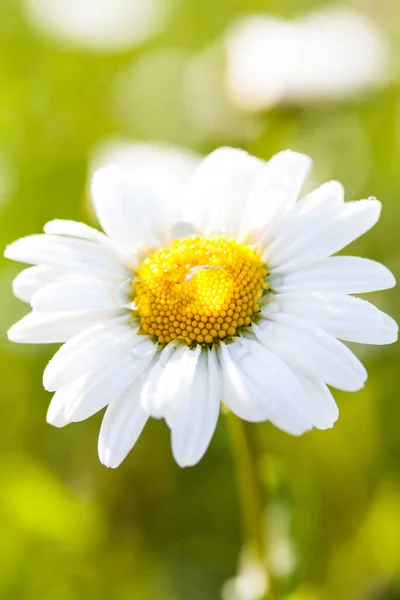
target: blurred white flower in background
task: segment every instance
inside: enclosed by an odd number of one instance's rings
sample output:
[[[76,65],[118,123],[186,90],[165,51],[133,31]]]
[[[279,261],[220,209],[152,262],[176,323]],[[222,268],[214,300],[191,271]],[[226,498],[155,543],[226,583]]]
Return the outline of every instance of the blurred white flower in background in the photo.
[[[25,0],[27,18],[34,27],[40,31],[49,35],[90,50],[121,50],[135,45],[147,39],[159,31],[164,24],[170,10],[170,0]]]
[[[270,568],[276,577],[281,578],[286,578],[292,576],[298,564],[297,552],[291,537],[291,507],[281,500],[276,499],[271,501],[267,514],[268,523],[269,541]]]
[[[111,164],[118,166],[129,177],[133,176],[137,185],[150,191],[166,203],[182,196],[189,180],[201,157],[192,151],[161,143],[152,143],[148,142],[138,143],[127,140],[110,140],[103,143],[93,150],[89,168],[90,178],[98,168]]]
[[[277,103],[298,104],[316,100],[340,99],[388,81],[390,74],[390,51],[387,37],[374,23],[361,13],[345,8],[335,8],[317,12],[293,22],[261,15],[250,16],[234,23],[226,33],[225,42],[227,57],[226,86],[231,100],[243,109],[255,111],[269,108]]]
[[[258,600],[264,596],[268,588],[268,584],[265,566],[261,563],[250,549],[244,548],[240,555],[238,573],[236,577],[232,578],[225,582],[222,589],[222,596],[223,600]]]

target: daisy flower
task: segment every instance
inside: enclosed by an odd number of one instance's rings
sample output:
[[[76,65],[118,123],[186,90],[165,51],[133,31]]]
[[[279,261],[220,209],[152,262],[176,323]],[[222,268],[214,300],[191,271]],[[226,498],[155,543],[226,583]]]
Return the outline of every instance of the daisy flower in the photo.
[[[228,95],[235,104],[244,110],[257,111],[267,109],[277,104],[301,105],[320,100],[339,100],[374,88],[387,83],[391,77],[390,47],[387,36],[378,26],[365,15],[352,9],[335,7],[316,11],[306,15],[295,21],[289,21],[261,14],[250,15],[235,22],[229,27],[225,36],[225,46],[227,58],[226,82]]]
[[[70,0],[66,2],[62,0],[23,0],[22,3],[27,23],[41,34],[62,45],[74,46],[89,52],[119,52],[139,45],[158,34],[164,27],[169,17],[170,9],[168,0],[109,0]]]
[[[9,329],[10,341],[30,343],[64,342],[44,371],[44,387],[54,393],[47,415],[48,422],[58,427],[83,420],[107,406],[99,436],[99,459],[110,468],[118,466],[134,445],[149,417],[164,418],[171,431],[172,453],[180,466],[195,465],[204,454],[216,429],[221,401],[240,418],[252,422],[269,421],[290,434],[299,435],[315,427],[323,430],[332,426],[339,412],[328,386],[354,392],[364,385],[368,373],[342,341],[382,345],[397,340],[396,322],[369,303],[351,295],[389,288],[396,283],[388,268],[369,259],[350,256],[331,256],[371,228],[379,219],[381,204],[375,199],[344,203],[344,190],[338,182],[330,181],[296,202],[311,163],[310,157],[290,151],[280,152],[267,163],[236,149],[220,148],[201,161],[192,174],[185,194],[163,203],[135,183],[134,176],[111,166],[98,169],[92,180],[93,202],[103,233],[82,223],[57,219],[44,225],[44,234],[25,237],[7,246],[6,257],[33,265],[18,275],[13,284],[15,296],[30,303],[33,311]]]

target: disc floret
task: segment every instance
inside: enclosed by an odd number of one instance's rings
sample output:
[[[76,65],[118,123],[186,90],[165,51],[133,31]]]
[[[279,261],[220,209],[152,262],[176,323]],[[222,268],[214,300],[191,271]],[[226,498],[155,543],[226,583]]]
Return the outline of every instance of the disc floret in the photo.
[[[221,237],[211,239],[207,238],[193,237],[174,241],[168,246],[156,251],[144,260],[137,270],[134,285],[136,313],[140,320],[143,330],[150,335],[157,337],[159,343],[168,343],[177,339],[182,339],[189,345],[196,343],[210,344],[225,337],[237,335],[240,329],[250,324],[254,315],[259,312],[258,302],[267,286],[265,279],[267,272],[258,254],[251,248],[228,239]]]

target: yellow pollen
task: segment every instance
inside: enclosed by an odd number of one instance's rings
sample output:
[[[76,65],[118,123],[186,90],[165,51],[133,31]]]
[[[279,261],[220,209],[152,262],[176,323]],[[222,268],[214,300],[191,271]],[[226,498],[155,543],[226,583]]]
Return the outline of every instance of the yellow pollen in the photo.
[[[190,345],[197,342],[210,344],[224,337],[238,335],[238,328],[250,325],[253,315],[259,311],[258,302],[267,286],[265,280],[267,272],[258,255],[251,248],[222,237],[212,239],[196,237],[173,241],[169,246],[156,251],[143,261],[137,270],[134,283],[136,313],[140,320],[143,330],[150,335],[157,337],[160,343],[166,343],[180,338]]]

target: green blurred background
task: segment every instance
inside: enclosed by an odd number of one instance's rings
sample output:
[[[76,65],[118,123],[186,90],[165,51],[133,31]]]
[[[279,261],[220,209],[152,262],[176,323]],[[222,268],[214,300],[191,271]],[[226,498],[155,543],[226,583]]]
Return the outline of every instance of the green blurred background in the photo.
[[[315,163],[314,184],[335,177],[344,183],[350,200],[375,195],[383,202],[383,216],[374,230],[352,246],[350,251],[385,262],[395,273],[400,263],[399,227],[400,209],[400,87],[396,77],[377,90],[342,101],[309,102],[287,107],[279,105],[259,114],[245,114],[224,98],[222,35],[231,22],[244,12],[256,11],[293,19],[326,3],[315,0],[165,0],[166,18],[152,36],[121,48],[88,48],[37,27],[30,16],[26,1],[0,0],[0,209],[1,247],[17,237],[40,231],[45,222],[56,217],[92,222],[86,192],[89,164],[98,147],[114,137],[137,141],[164,141],[205,154],[221,144],[238,145],[263,158],[287,147],[311,154]],[[0,598],[28,600],[132,600],[256,600],[256,584],[234,591],[242,544],[240,511],[227,430],[223,416],[207,455],[197,467],[183,471],[172,461],[167,427],[159,421],[148,425],[133,452],[117,471],[106,470],[97,459],[97,437],[101,415],[58,431],[44,422],[50,396],[41,387],[41,373],[55,347],[14,345],[7,341],[6,328],[28,311],[26,306],[12,297],[11,282],[21,268],[1,258],[0,531]],[[254,425],[262,445],[261,478],[270,491],[268,517],[272,559],[282,596],[291,600],[395,600],[400,598],[400,419],[398,346],[356,348],[370,373],[366,389],[354,394],[335,393],[342,414],[333,431],[314,431],[296,440],[266,424]],[[389,38],[394,66],[400,53],[400,7],[397,0],[347,2],[371,17]],[[216,58],[211,78],[197,76],[189,104],[181,79],[194,59],[210,52]],[[368,296],[381,308],[400,319],[398,290]]]

